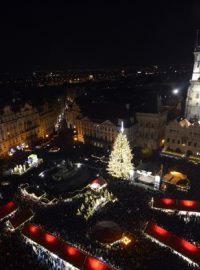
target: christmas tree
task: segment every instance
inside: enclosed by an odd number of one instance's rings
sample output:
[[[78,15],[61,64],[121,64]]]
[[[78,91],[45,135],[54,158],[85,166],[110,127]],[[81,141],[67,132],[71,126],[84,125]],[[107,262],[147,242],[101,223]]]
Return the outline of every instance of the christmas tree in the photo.
[[[121,130],[116,139],[114,143],[112,152],[111,153],[110,158],[107,169],[109,173],[113,176],[117,178],[121,178],[128,179],[130,176],[130,171],[133,170],[133,165],[131,162],[133,157],[131,151],[126,135],[122,132],[124,131],[123,126],[123,122],[122,125]]]

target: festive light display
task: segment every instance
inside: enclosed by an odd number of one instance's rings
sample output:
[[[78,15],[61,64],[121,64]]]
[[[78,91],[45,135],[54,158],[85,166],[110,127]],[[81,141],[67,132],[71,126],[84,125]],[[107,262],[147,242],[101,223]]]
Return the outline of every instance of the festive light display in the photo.
[[[105,206],[108,202],[112,202],[113,203],[117,200],[112,193],[107,190],[108,189],[104,190],[100,189],[98,193],[94,194],[91,192],[90,191],[85,194],[85,200],[78,209],[77,211],[77,215],[82,216],[87,220],[91,217],[92,217],[95,212],[99,209]]]
[[[125,244],[126,245],[130,244],[131,243],[131,239],[126,236],[124,236],[121,240],[121,242]]]
[[[116,139],[114,143],[112,152],[111,153],[110,158],[107,169],[109,173],[113,176],[117,178],[129,179],[130,177],[130,173],[133,169],[132,158],[133,158],[129,144],[129,143],[126,136],[123,132],[123,124],[121,130]]]

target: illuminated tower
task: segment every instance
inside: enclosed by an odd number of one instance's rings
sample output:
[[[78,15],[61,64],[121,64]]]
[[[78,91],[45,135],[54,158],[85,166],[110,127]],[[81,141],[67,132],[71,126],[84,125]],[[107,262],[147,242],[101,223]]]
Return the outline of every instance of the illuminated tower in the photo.
[[[185,115],[188,120],[200,120],[200,49],[199,34],[199,30],[197,30],[197,35],[195,47],[194,52],[194,62],[192,78],[190,81],[190,86],[189,86],[187,95],[185,111]]]

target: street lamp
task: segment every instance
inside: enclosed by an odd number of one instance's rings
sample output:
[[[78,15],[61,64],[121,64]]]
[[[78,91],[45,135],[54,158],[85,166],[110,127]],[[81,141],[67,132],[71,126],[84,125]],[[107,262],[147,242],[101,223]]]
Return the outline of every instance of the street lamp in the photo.
[[[129,174],[129,176],[130,180],[134,180],[134,169],[130,169]]]

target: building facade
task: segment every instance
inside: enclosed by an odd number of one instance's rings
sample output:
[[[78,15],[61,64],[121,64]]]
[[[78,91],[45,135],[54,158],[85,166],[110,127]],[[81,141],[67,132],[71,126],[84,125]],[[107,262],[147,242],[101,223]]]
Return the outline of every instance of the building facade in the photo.
[[[53,133],[56,120],[60,110],[60,106],[51,107],[49,104],[45,103],[40,110],[27,103],[21,107],[21,108],[15,111],[11,106],[6,106],[2,108],[2,113],[0,117],[0,156],[8,154],[10,148],[15,147],[23,143],[30,144],[35,141],[47,137]]]
[[[66,119],[68,127],[74,129],[74,139],[78,141],[84,142],[88,142],[98,147],[106,147],[112,145],[120,129],[122,120],[124,123],[124,133],[126,134],[129,141],[130,145],[134,145],[134,139],[137,135],[136,124],[135,119],[132,117],[124,119],[120,118],[113,120],[108,119],[110,118],[104,119],[99,119],[97,114],[94,119],[93,117],[92,119],[82,113],[79,105],[75,101],[68,109],[66,113]]]
[[[136,117],[138,124],[138,133],[137,146],[143,147],[147,147],[154,150],[159,148],[159,147],[163,145],[164,141],[165,128],[167,121],[167,113],[168,112],[164,111],[163,112],[151,113],[139,113],[141,112],[136,113]]]
[[[184,119],[180,121],[175,120],[169,123],[166,128],[165,150],[170,152],[171,151],[176,153],[182,155],[182,157],[196,156],[200,156],[200,123],[196,122],[192,124],[186,119]]]
[[[103,120],[96,118],[99,116],[95,115],[96,119],[92,118],[92,119],[82,113],[79,105],[75,101],[68,109],[66,113],[66,119],[68,127],[74,129],[75,134],[74,136],[75,140],[84,142],[89,142],[98,147],[104,147],[112,145],[120,129],[122,120],[124,123],[124,133],[126,134],[131,147],[148,147],[152,149],[157,149],[161,144],[164,138],[164,134],[167,118],[167,112],[159,113],[135,113],[131,116],[127,118],[119,118],[114,121],[108,118]]]
[[[200,116],[200,46],[197,44],[195,48],[194,55],[194,63],[192,77],[188,90],[185,109],[185,117],[178,120],[174,120],[169,123],[166,127],[165,136],[165,146],[162,153],[166,153],[200,161]]]
[[[192,77],[188,90],[186,102],[185,115],[188,120],[195,121],[200,119],[200,46],[197,44],[195,48],[194,55],[194,63]]]

